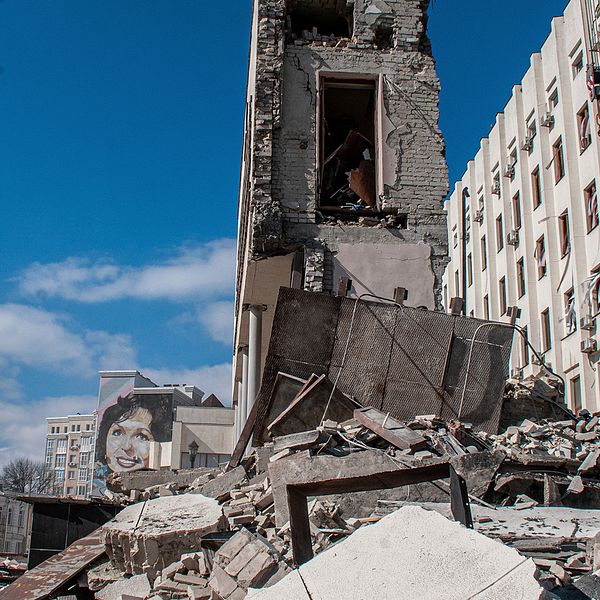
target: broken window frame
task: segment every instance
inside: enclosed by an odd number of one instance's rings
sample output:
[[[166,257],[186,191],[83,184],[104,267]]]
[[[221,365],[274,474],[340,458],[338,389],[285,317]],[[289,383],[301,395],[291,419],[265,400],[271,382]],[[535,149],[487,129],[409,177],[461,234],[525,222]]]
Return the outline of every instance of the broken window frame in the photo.
[[[541,174],[539,164],[531,173],[532,192],[533,204],[533,210],[537,209],[542,203],[543,199],[542,195]]]
[[[584,190],[586,218],[587,232],[588,234],[598,226],[600,220],[599,216],[598,195],[595,178]]]
[[[589,106],[587,101],[577,113],[577,120],[578,136],[580,148],[580,155],[592,144],[592,138],[590,116]]]
[[[499,302],[500,316],[504,316],[506,314],[508,307],[507,293],[506,282],[506,277],[502,277],[499,281]]]
[[[546,275],[547,271],[547,262],[545,242],[545,237],[543,234],[536,242],[535,246],[534,257],[536,261],[537,270],[538,276],[538,280],[542,279]]]
[[[521,368],[528,366],[530,362],[530,353],[528,343],[528,327],[524,326],[522,329],[523,334],[520,338],[521,346],[520,350],[521,358]]]
[[[561,258],[564,258],[570,251],[570,230],[568,210],[565,210],[558,218],[558,223],[560,246]]]
[[[517,289],[519,298],[523,297],[526,293],[526,282],[525,269],[524,258],[522,257],[516,262],[517,270]]]
[[[564,154],[564,150],[563,146],[562,137],[559,137],[556,142],[552,146],[552,161],[554,172],[554,179],[556,185],[564,178],[566,172]]]
[[[482,272],[486,270],[487,268],[487,247],[486,236],[485,234],[481,237],[480,241],[481,251],[481,270]]]
[[[575,415],[581,410],[583,406],[582,402],[581,385],[581,378],[579,374],[569,379],[569,403]]]
[[[319,211],[325,214],[355,217],[381,214],[381,197],[384,191],[383,186],[383,163],[382,150],[384,105],[383,104],[383,78],[382,74],[353,73],[323,70],[319,72],[317,78],[317,111],[316,118],[317,154],[316,158],[317,174],[317,206]],[[362,208],[358,211],[340,206],[322,204],[323,170],[327,157],[325,153],[324,116],[325,110],[324,106],[327,87],[348,87],[348,89],[360,89],[361,86],[373,88],[374,97],[374,108],[373,112],[374,138],[371,142],[374,154],[375,182],[374,197],[375,205],[374,209],[368,207]]]
[[[577,331],[577,314],[575,300],[575,292],[574,288],[570,288],[564,295],[564,315],[565,337],[567,337]]]
[[[496,219],[496,237],[497,253],[501,252],[504,247],[504,233],[503,216],[501,212]]]
[[[520,230],[522,225],[522,214],[520,197],[520,193],[518,190],[512,199],[513,219],[514,230]]]
[[[551,327],[550,313],[550,309],[546,307],[541,313],[541,344],[542,352],[545,353],[551,350],[552,346]]]

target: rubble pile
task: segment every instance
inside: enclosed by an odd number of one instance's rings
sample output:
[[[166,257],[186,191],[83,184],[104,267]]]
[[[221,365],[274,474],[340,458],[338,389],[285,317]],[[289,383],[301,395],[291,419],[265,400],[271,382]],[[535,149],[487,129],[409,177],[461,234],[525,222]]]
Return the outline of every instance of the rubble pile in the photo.
[[[27,570],[27,564],[12,559],[6,558],[7,559],[0,558],[0,587],[10,584],[14,581]]]

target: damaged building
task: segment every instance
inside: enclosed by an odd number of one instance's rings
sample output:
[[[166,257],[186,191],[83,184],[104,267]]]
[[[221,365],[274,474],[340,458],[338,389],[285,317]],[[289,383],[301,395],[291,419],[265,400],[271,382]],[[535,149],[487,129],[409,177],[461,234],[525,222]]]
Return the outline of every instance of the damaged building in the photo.
[[[441,309],[442,275],[448,258],[445,216],[441,203],[448,190],[444,140],[438,128],[439,83],[426,30],[428,2],[413,0],[255,0],[253,14],[239,208],[234,370],[234,404],[236,408],[236,436],[240,433],[259,388],[279,288],[283,286],[333,294],[392,296],[396,287],[407,289],[409,306]]]

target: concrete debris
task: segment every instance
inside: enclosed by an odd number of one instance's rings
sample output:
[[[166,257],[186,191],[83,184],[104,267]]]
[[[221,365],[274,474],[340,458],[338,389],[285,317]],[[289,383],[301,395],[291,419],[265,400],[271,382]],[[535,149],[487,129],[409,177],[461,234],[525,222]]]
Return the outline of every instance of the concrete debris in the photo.
[[[145,574],[154,579],[160,571],[173,562],[180,559],[182,555],[199,548],[202,539],[205,535],[222,530],[225,526],[225,519],[221,507],[216,500],[193,494],[184,494],[176,496],[159,498],[131,506],[125,509],[101,529],[101,537],[113,566],[128,574]]]
[[[133,577],[114,582],[95,594],[96,600],[122,600],[126,594],[128,599],[135,600],[144,600],[151,591],[151,585],[146,575],[138,575]]]
[[[534,577],[537,568],[533,560],[523,557],[515,550],[449,520],[436,513],[417,507],[404,507],[371,526],[361,528],[344,541],[316,557],[270,588],[250,591],[248,598],[260,600],[280,599],[299,600],[310,596],[313,600],[377,598],[383,600],[394,600],[398,598],[460,600],[477,597],[485,600],[514,598],[518,589],[519,598],[537,600],[544,591]]]

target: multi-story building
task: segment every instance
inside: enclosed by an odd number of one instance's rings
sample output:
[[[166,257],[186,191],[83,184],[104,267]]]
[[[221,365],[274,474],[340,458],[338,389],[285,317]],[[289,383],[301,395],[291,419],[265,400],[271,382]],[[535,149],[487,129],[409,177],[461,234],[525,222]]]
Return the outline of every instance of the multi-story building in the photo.
[[[45,461],[46,469],[52,473],[53,478],[54,494],[60,496],[68,496],[84,498],[90,496],[94,459],[95,415],[78,415],[62,417],[53,417],[47,418],[47,428]]]
[[[525,341],[526,337],[552,369],[565,378],[569,407],[597,410],[600,405],[600,380],[596,363],[599,358],[596,333],[600,283],[600,235],[597,187],[600,183],[600,159],[598,131],[599,4],[597,0],[571,0],[562,16],[553,19],[551,30],[540,51],[532,54],[530,66],[497,119],[446,204],[451,258],[444,279],[445,307],[452,297],[462,297],[466,315],[507,322],[516,316],[510,307],[520,308],[519,324],[524,335],[516,335],[511,364],[513,376],[528,375],[540,368]]]
[[[408,290],[408,305],[441,308],[442,277],[447,258],[447,235],[442,200],[448,191],[445,144],[438,127],[438,103],[439,83],[426,30],[428,0],[254,0],[239,207],[233,402],[236,410],[236,436],[244,424],[259,388],[280,286],[355,297],[367,294],[391,298],[398,286]]]
[[[31,509],[30,505],[17,499],[14,494],[0,492],[0,557],[10,556],[17,557],[23,557],[27,555],[29,537],[31,513]]]

